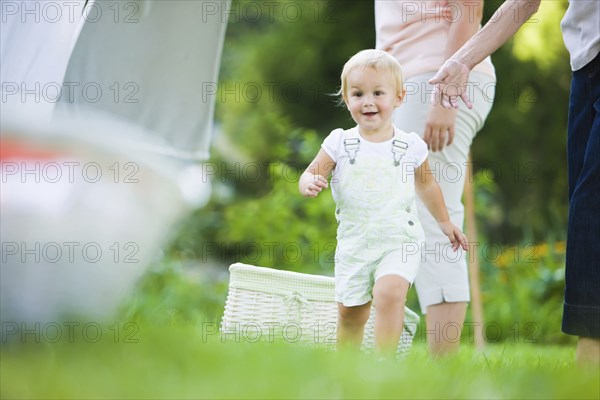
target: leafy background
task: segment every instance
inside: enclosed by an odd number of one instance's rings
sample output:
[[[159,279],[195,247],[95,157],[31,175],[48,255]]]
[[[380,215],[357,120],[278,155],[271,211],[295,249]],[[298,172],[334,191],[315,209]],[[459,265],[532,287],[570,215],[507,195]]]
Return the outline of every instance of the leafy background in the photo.
[[[336,226],[330,194],[309,200],[297,194],[297,179],[331,129],[353,125],[347,111],[337,106],[334,97],[342,65],[353,53],[374,44],[373,2],[369,1],[233,1],[225,45],[217,99],[216,130],[210,162],[213,192],[210,202],[181,222],[169,247],[144,277],[121,310],[118,322],[103,328],[105,333],[97,344],[79,336],[74,343],[66,334],[59,342],[38,341],[33,334],[23,343],[4,343],[0,348],[0,398],[529,398],[599,398],[598,369],[575,367],[573,337],[560,333],[563,296],[567,199],[565,138],[570,72],[558,25],[568,1],[543,1],[539,13],[506,45],[492,56],[498,77],[497,96],[489,118],[473,144],[475,207],[479,235],[474,253],[479,257],[487,345],[482,352],[467,344],[473,341],[469,314],[460,353],[436,361],[427,356],[426,333],[421,324],[408,358],[399,362],[378,360],[362,353],[333,352],[278,343],[224,342],[217,332],[227,292],[229,264],[239,261],[263,266],[332,276]],[[488,19],[501,2],[487,1],[484,19]],[[409,291],[408,307],[419,310],[415,292]],[[275,5],[275,13],[265,12]]]
[[[274,8],[260,2],[233,1],[225,44],[217,98],[217,125],[211,160],[213,195],[209,204],[193,213],[180,228],[162,263],[142,282],[129,315],[138,317],[219,320],[227,287],[227,266],[238,261],[269,267],[332,276],[336,226],[330,193],[309,200],[297,195],[297,179],[319,149],[320,143],[333,128],[353,125],[348,113],[337,105],[333,94],[339,85],[339,73],[345,61],[358,50],[373,47],[375,41],[373,3],[366,1],[282,1]],[[565,138],[570,74],[568,58],[558,26],[567,5],[566,1],[543,2],[540,10],[511,41],[492,56],[498,79],[494,106],[484,128],[479,133],[472,146],[478,242],[476,250],[481,264],[481,279],[486,323],[501,325],[502,334],[487,335],[489,340],[500,341],[529,335],[540,342],[567,343],[573,339],[560,333],[564,280],[564,246],[567,209],[567,187]],[[484,23],[501,3],[485,2]],[[407,304],[419,310],[415,294],[411,291]],[[161,299],[149,309],[144,305],[153,299]]]

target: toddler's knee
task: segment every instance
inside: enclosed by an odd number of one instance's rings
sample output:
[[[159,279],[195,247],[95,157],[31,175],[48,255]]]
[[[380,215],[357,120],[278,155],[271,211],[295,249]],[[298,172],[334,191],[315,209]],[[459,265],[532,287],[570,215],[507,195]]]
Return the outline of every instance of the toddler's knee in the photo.
[[[388,288],[384,288],[374,292],[374,299],[375,307],[380,309],[382,308],[401,307],[404,305],[406,296],[399,290],[392,290]]]
[[[364,326],[369,318],[369,312],[362,309],[356,309],[352,307],[345,307],[339,309],[338,316],[339,322],[341,326],[347,327],[351,327],[355,328]]]

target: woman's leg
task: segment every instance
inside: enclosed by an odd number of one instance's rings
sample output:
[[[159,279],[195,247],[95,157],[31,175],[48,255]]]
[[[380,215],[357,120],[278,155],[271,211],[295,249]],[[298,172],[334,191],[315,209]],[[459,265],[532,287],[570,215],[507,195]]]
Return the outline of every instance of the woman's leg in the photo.
[[[449,303],[445,302],[440,304],[430,305],[427,309],[426,319],[428,347],[432,355],[436,356],[448,354],[457,351],[460,345],[461,333],[465,318],[468,302],[455,302]]]
[[[435,220],[418,199],[419,216],[426,236],[425,244],[422,250],[422,260],[415,284],[422,312],[427,315],[426,322],[429,346],[434,354],[439,355],[458,349],[459,343],[449,334],[457,327],[463,328],[467,303],[470,299],[466,253],[460,250],[456,253],[452,251],[447,239],[441,232]],[[471,111],[462,106],[458,111],[455,124],[455,135],[453,143],[441,151],[429,153],[429,164],[441,189],[452,222],[459,227],[463,227],[464,213],[462,197],[466,175],[469,150],[476,133],[480,130],[491,108],[493,99],[493,79],[482,74],[473,73],[471,77],[474,83],[472,93],[474,107]],[[406,103],[399,108],[395,116],[395,125],[405,131],[413,131],[423,136],[426,118],[430,107],[427,94],[433,89],[427,83],[429,76],[424,74],[409,79],[407,83],[412,89],[412,96],[407,96]],[[477,238],[468,238],[473,242]]]
[[[402,333],[404,318],[404,308],[407,292],[410,285],[404,278],[396,275],[387,275],[378,279],[375,283],[373,291],[373,297],[376,311],[375,322],[375,347],[378,352],[384,354],[395,354]]]
[[[370,315],[371,302],[362,305],[349,307],[344,306],[342,303],[338,303],[338,346],[356,348],[354,349],[359,349],[363,341],[364,327]]]

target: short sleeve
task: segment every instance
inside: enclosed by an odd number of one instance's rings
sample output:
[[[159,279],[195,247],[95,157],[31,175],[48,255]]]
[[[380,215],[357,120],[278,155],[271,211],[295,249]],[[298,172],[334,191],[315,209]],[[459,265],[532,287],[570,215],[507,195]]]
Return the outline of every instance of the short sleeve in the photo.
[[[411,141],[411,145],[409,146],[411,153],[410,155],[412,160],[415,162],[417,167],[421,165],[428,157],[428,148],[426,143],[421,139],[419,135],[413,132],[409,134]]]
[[[326,137],[321,146],[321,147],[329,156],[333,161],[337,163],[341,146],[344,129],[335,129]]]

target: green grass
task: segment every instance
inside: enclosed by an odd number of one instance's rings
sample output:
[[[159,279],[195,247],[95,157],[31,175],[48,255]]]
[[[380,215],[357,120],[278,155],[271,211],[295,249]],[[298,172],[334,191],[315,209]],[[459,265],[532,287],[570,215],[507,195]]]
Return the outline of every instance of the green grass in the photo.
[[[458,354],[439,360],[430,359],[423,344],[414,345],[410,355],[399,361],[379,361],[373,356],[351,352],[337,352],[281,343],[236,343],[231,339],[223,343],[210,327],[178,326],[155,328],[140,326],[138,331],[121,329],[117,338],[114,330],[104,329],[102,337],[94,344],[79,333],[70,338],[64,335],[58,343],[35,342],[31,336],[26,343],[13,340],[1,346],[0,373],[2,398],[326,398],[463,398],[596,399],[600,398],[600,370],[578,367],[573,364],[574,352],[573,347],[550,347],[513,343],[489,346],[481,353],[465,345]]]

